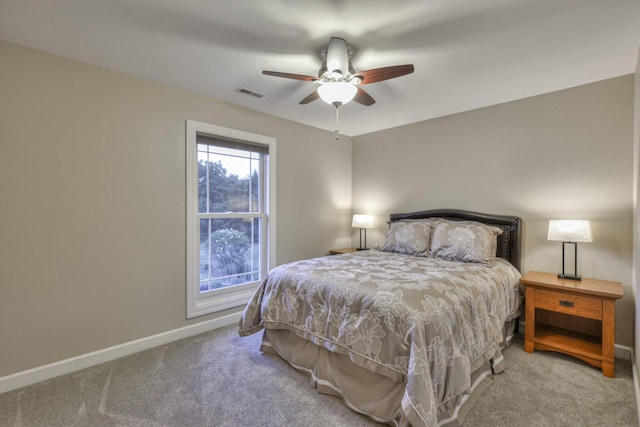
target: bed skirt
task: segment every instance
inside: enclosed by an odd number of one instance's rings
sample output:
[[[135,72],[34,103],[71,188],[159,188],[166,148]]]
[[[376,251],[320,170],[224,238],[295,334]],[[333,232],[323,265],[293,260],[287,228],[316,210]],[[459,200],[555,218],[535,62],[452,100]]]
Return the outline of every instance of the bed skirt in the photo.
[[[310,376],[310,385],[321,393],[340,397],[350,409],[369,417],[376,422],[402,427],[416,425],[402,409],[406,384],[368,370],[352,363],[348,356],[331,352],[325,348],[298,337],[295,333],[282,329],[265,329],[262,340],[261,351],[275,353],[296,369]],[[456,407],[451,407],[443,403],[438,410],[438,426],[461,426],[465,417],[480,395],[493,381],[492,374],[501,372],[504,368],[504,361],[500,355],[499,360],[488,360],[471,374],[470,389],[467,394]],[[505,324],[503,349],[511,342],[518,320],[517,318]]]

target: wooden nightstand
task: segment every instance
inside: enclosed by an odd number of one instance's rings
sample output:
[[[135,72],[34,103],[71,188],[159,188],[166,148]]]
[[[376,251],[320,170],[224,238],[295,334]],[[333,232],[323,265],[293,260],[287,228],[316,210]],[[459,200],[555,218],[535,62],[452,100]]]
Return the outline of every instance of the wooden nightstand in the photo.
[[[578,358],[596,367],[601,368],[604,375],[613,378],[614,370],[615,300],[623,297],[622,283],[584,278],[580,281],[559,279],[556,274],[531,271],[524,275],[520,281],[526,286],[525,351],[531,353],[534,349],[561,352]]]
[[[333,255],[338,254],[343,254],[348,253],[357,252],[357,248],[344,248],[340,249],[334,249],[329,251],[329,253]]]

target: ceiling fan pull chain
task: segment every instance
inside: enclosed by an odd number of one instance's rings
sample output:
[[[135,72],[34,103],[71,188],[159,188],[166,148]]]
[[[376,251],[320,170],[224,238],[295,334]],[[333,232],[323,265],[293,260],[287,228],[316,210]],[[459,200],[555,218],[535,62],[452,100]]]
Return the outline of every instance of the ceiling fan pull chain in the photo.
[[[337,103],[335,103],[336,109],[336,127],[334,130],[334,131],[336,134],[336,141],[339,141],[339,104]]]

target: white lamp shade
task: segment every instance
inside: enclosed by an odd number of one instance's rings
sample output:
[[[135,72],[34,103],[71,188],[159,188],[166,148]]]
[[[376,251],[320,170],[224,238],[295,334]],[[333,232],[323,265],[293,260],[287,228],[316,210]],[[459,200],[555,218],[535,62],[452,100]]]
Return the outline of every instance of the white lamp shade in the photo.
[[[584,220],[550,220],[549,223],[548,235],[547,239],[552,241],[575,242],[592,242],[593,240],[591,225],[590,221]]]
[[[336,103],[345,104],[352,100],[355,96],[357,92],[357,87],[351,83],[343,82],[331,82],[322,84],[318,87],[317,92],[321,99],[328,104],[332,105]]]
[[[352,227],[357,228],[373,228],[373,218],[371,215],[367,215],[355,214],[357,215],[353,215],[352,226]]]

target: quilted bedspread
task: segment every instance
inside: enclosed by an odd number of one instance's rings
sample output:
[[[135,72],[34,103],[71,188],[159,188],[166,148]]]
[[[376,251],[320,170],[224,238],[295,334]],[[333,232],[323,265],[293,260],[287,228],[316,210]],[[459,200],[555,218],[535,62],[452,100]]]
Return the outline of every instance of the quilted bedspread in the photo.
[[[285,329],[331,351],[346,355],[357,365],[407,384],[401,408],[413,425],[438,426],[438,408],[443,405],[455,408],[471,387],[470,373],[489,361],[501,360],[501,348],[504,344],[503,323],[520,315],[522,298],[520,290],[518,269],[499,257],[491,264],[468,263],[370,250],[298,261],[277,267],[268,274],[245,309],[240,322],[240,335],[248,335],[263,329]],[[493,365],[494,372],[504,369],[502,364]]]

